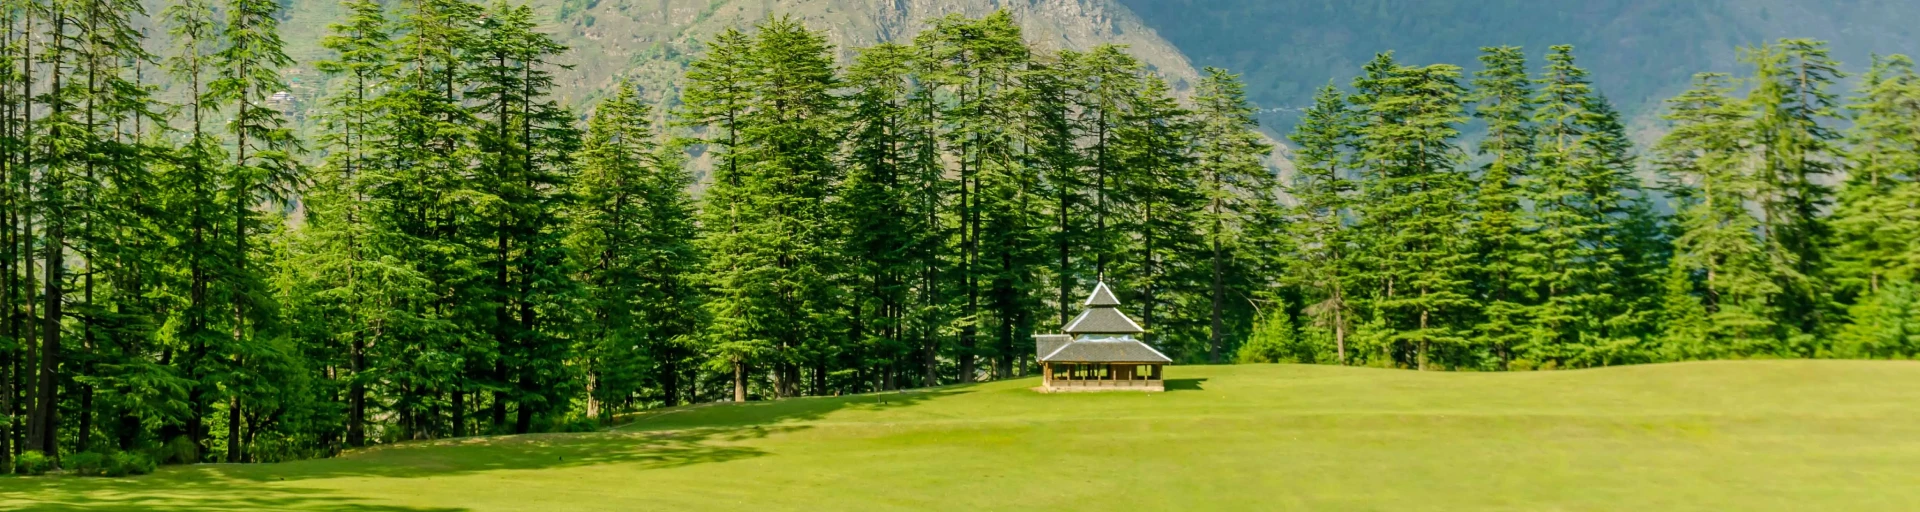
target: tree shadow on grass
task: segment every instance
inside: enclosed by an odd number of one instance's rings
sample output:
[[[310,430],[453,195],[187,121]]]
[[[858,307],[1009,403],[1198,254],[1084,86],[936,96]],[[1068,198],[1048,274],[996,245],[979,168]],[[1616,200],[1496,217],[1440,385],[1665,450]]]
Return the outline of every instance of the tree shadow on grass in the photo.
[[[0,510],[170,510],[259,511],[272,510],[406,512],[453,512],[459,508],[418,508],[383,506],[331,489],[301,487],[300,481],[336,478],[410,478],[453,477],[495,471],[530,470],[614,464],[646,470],[742,459],[766,454],[761,450],[736,443],[805,427],[695,429],[668,431],[530,435],[455,439],[406,443],[358,451],[337,458],[273,464],[210,464],[167,468],[153,475],[120,479],[60,477],[0,479]]]
[[[738,403],[714,403],[658,410],[634,415],[629,422],[619,427],[620,431],[655,431],[688,428],[743,427],[762,427],[801,424],[821,419],[832,413],[842,411],[877,411],[909,407],[938,398],[971,393],[978,384],[965,384],[932,388],[881,392],[837,397],[809,397]]]
[[[239,511],[291,510],[329,512],[459,512],[467,509],[440,507],[431,508],[379,505],[337,494],[331,490],[265,485],[255,482],[214,478],[191,467],[180,470],[131,479],[56,477],[21,478],[0,481],[0,509],[31,511],[141,511],[160,510]]]
[[[767,455],[747,441],[809,429],[808,423],[838,411],[881,410],[909,407],[939,397],[973,392],[973,384],[923,390],[682,407],[635,415],[630,422],[611,432],[480,437],[410,442],[354,451],[337,458],[273,464],[226,465],[216,464],[167,468],[155,475],[121,479],[67,478],[0,479],[0,509],[51,510],[292,510],[402,512],[454,512],[462,509],[381,506],[331,490],[298,487],[298,481],[350,477],[395,478],[449,477],[493,471],[530,470],[617,464],[646,470],[731,461]]]
[[[404,443],[351,452],[339,458],[272,465],[233,466],[229,477],[265,481],[344,477],[374,477],[403,478],[449,476],[497,470],[529,470],[614,464],[642,469],[657,469],[730,461],[767,455],[763,450],[745,444],[749,441],[811,428],[806,424],[836,411],[886,409],[911,406],[937,397],[968,392],[962,387],[835,397],[802,398],[735,404],[726,403],[675,408],[640,416],[610,432],[458,438]]]
[[[453,477],[492,471],[530,470],[610,464],[652,469],[725,461],[765,455],[763,451],[734,443],[801,428],[781,428],[736,428],[627,433],[549,434],[442,440],[401,444],[354,452],[338,458],[274,464],[210,464],[167,468],[154,475],[117,479],[64,477],[0,480],[0,510],[14,510],[19,503],[31,510],[281,510],[408,512],[460,511],[456,508],[418,508],[378,506],[331,489],[301,488],[299,481],[338,478],[408,478]]]
[[[1164,389],[1169,392],[1176,391],[1199,391],[1203,390],[1203,384],[1209,379],[1205,378],[1190,378],[1186,379],[1170,379],[1165,381],[1164,385]]]

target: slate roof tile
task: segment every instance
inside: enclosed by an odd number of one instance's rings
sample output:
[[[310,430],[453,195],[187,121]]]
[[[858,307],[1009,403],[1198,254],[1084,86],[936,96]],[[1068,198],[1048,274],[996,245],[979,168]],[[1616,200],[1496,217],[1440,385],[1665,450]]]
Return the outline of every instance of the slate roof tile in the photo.
[[[1142,342],[1129,338],[1102,340],[1077,340],[1066,344],[1039,359],[1043,362],[1085,362],[1108,363],[1171,363],[1170,358]]]
[[[1062,330],[1068,334],[1137,334],[1145,332],[1142,327],[1116,308],[1090,308],[1084,311]]]

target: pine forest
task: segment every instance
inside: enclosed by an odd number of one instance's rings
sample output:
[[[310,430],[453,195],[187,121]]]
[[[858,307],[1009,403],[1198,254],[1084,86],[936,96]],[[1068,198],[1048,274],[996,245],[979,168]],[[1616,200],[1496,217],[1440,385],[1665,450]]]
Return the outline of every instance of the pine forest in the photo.
[[[1161,350],[1181,364],[1281,362],[1453,371],[1524,371],[1728,358],[1911,358],[1920,354],[1920,83],[1911,59],[1893,54],[1843,67],[1820,40],[1787,39],[1743,49],[1738,74],[1705,73],[1665,105],[1652,136],[1631,129],[1569,48],[1486,47],[1466,65],[1403,62],[1389,50],[1326,85],[1286,134],[1263,129],[1236,73],[1208,67],[1196,81],[1163,77],[1119,45],[1055,51],[1029,42],[1010,13],[939,18],[909,40],[835,49],[823,29],[780,15],[709,38],[665,103],[630,81],[583,106],[553,98],[565,48],[524,5],[446,0],[343,0],[349,16],[326,31],[327,96],[310,128],[286,110],[281,1],[174,0],[152,14],[134,0],[7,0],[0,35],[0,272],[0,459],[136,453],[162,463],[263,462],[330,456],[347,448],[415,439],[595,429],[633,411],[696,403],[862,393],[1019,377],[1035,373],[1033,335],[1058,331],[1097,282],[1107,282]]]

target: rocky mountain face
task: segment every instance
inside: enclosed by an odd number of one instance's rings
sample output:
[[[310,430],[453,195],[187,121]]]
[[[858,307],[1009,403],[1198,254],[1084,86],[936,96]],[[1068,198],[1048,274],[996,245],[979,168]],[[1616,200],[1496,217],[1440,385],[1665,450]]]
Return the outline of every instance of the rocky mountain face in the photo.
[[[855,49],[883,41],[909,41],[933,19],[953,13],[976,16],[1007,8],[1021,21],[1029,39],[1040,49],[1086,49],[1102,43],[1125,44],[1145,63],[1182,88],[1198,74],[1179,50],[1158,36],[1128,8],[1110,0],[531,0],[547,21],[547,28],[571,48],[564,60],[574,68],[558,74],[560,100],[576,104],[590,104],[611,89],[622,77],[632,78],[655,100],[670,102],[682,71],[709,38],[728,27],[747,27],[772,15],[790,15],[828,33],[831,41],[850,59]],[[310,105],[323,94],[324,82],[310,63],[327,56],[317,44],[329,25],[341,17],[341,9],[334,0],[291,0],[284,28],[290,54],[301,64],[287,72],[295,85],[294,95]]]

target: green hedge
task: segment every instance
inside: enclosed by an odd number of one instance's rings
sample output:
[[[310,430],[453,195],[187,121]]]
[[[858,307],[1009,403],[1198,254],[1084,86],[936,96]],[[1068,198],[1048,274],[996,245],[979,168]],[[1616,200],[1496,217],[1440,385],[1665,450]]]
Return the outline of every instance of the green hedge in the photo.
[[[16,458],[14,470],[17,474],[28,475],[41,475],[53,469],[54,464],[52,459],[37,451],[25,451]]]

